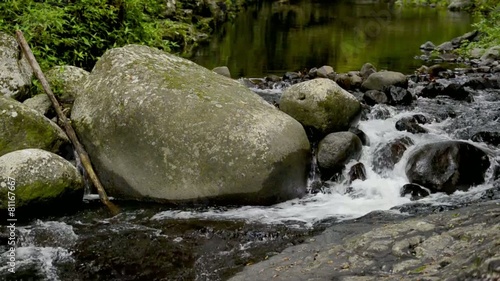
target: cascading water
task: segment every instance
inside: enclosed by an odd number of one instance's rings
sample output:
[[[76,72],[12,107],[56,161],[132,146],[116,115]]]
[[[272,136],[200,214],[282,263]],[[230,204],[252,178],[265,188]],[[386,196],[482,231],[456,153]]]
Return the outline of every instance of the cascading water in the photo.
[[[144,204],[133,206],[124,206],[120,214],[111,218],[104,208],[99,204],[97,195],[88,193],[85,197],[86,207],[80,213],[44,221],[37,220],[26,226],[17,226],[16,278],[34,278],[33,280],[123,280],[152,280],[160,276],[168,276],[167,280],[222,280],[229,277],[246,264],[273,254],[310,236],[339,221],[356,218],[376,210],[382,210],[391,215],[421,212],[451,208],[478,201],[500,198],[498,190],[498,179],[494,182],[493,166],[498,165],[500,154],[497,148],[466,140],[488,152],[492,165],[486,174],[486,182],[466,192],[457,192],[451,195],[435,194],[417,201],[400,196],[401,187],[408,182],[405,172],[406,163],[412,150],[427,143],[456,139],[465,139],[479,130],[499,131],[500,90],[483,90],[474,92],[474,103],[467,103],[444,98],[429,99],[419,98],[412,108],[400,108],[384,105],[373,106],[358,126],[368,137],[369,145],[364,146],[359,162],[365,164],[366,180],[355,180],[349,184],[347,172],[357,161],[349,162],[339,180],[322,185],[319,193],[311,193],[304,197],[271,206],[176,208]],[[400,160],[392,169],[378,170],[374,167],[374,156],[381,145],[401,137],[411,138],[413,144],[405,151]],[[415,114],[424,114],[431,122],[422,126],[429,132],[425,134],[415,134],[396,130],[395,125],[398,120]],[[318,182],[319,176],[315,157],[312,158],[309,187]],[[5,277],[2,273],[8,260],[7,249],[0,245],[0,279]],[[277,99],[283,89],[277,87],[267,92],[267,96]],[[415,90],[419,85],[411,84],[410,91]]]
[[[414,148],[429,143],[455,139],[463,135],[464,130],[470,131],[473,126],[484,128],[492,127],[498,129],[498,119],[490,119],[490,114],[496,114],[500,105],[500,99],[498,91],[481,91],[476,94],[476,102],[472,104],[466,104],[448,99],[443,100],[419,99],[414,109],[399,108],[383,105],[375,106],[364,121],[360,121],[359,128],[369,137],[370,146],[364,146],[360,161],[366,168],[366,181],[356,180],[349,184],[346,180],[339,182],[330,182],[324,192],[308,195],[303,198],[289,201],[269,207],[246,206],[222,211],[218,209],[212,209],[200,212],[177,210],[170,210],[156,214],[152,219],[158,220],[165,219],[183,219],[196,218],[226,220],[243,220],[255,222],[294,224],[298,226],[312,227],[315,223],[328,219],[344,220],[359,217],[376,210],[388,210],[396,206],[406,204],[411,202],[409,197],[400,197],[400,190],[408,181],[405,172],[405,166],[409,155]],[[379,173],[375,172],[372,162],[375,150],[385,143],[402,137],[408,137],[413,140],[413,144],[406,150],[402,158],[393,168]],[[423,126],[430,133],[422,134],[414,134],[404,131],[397,131],[395,125],[399,119],[415,114],[423,114],[434,121]],[[436,202],[451,201],[473,195],[491,187],[491,172],[493,164],[487,173],[486,183],[473,188],[468,192],[458,192],[453,195],[434,194],[421,202]],[[452,108],[457,118],[441,118],[443,105]],[[496,162],[494,153],[484,144],[470,142],[490,152],[491,163]],[[317,180],[317,173],[312,172],[308,184],[314,184]],[[344,174],[357,162],[353,161],[347,164]],[[316,161],[313,157],[311,170],[316,171]],[[469,122],[469,128],[460,125],[465,122]],[[277,94],[277,90],[273,89],[269,94]],[[256,90],[262,95],[263,90]]]
[[[87,194],[85,210],[77,214],[46,221],[37,220],[26,226],[17,227],[18,239],[16,278],[31,277],[37,280],[120,280],[127,276],[135,280],[151,280],[159,276],[168,276],[172,280],[222,280],[229,277],[245,264],[276,253],[292,244],[299,243],[309,236],[336,222],[359,217],[376,210],[384,210],[391,215],[424,210],[450,208],[484,199],[488,190],[492,190],[492,167],[487,172],[487,182],[466,192],[457,192],[451,195],[435,194],[423,199],[411,202],[409,198],[400,196],[400,188],[408,182],[405,172],[405,163],[414,148],[428,143],[462,138],[482,129],[498,130],[500,99],[500,90],[477,91],[474,103],[466,103],[445,99],[418,99],[414,108],[399,108],[383,105],[374,106],[358,126],[369,137],[369,145],[364,146],[359,162],[364,164],[366,172],[366,181],[356,180],[349,184],[346,171],[358,161],[349,162],[340,180],[322,186],[321,192],[267,207],[258,206],[194,208],[171,208],[160,206],[141,205],[123,208],[120,214],[112,218],[98,203],[98,195]],[[376,172],[373,163],[375,153],[379,146],[399,137],[410,137],[414,144],[408,148],[394,168]],[[396,130],[395,124],[400,118],[420,113],[435,121],[423,126],[430,132],[426,134],[413,134]],[[498,149],[479,143],[472,143],[488,151],[493,168],[499,157]],[[319,180],[316,161],[313,157],[309,185]],[[8,258],[5,253],[0,256],[1,273]],[[283,89],[273,89],[269,95],[279,95]],[[499,193],[492,193],[495,199]],[[129,250],[122,250],[126,244]]]

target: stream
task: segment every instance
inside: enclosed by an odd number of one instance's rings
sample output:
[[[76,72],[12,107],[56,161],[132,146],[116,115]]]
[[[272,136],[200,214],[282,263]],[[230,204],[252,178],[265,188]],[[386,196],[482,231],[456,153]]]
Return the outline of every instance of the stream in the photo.
[[[492,165],[486,175],[486,182],[466,192],[457,192],[451,195],[435,194],[417,201],[400,196],[400,188],[408,182],[404,169],[409,155],[414,148],[432,142],[455,139],[467,140],[474,133],[481,130],[499,130],[500,116],[500,90],[474,90],[474,103],[469,103],[443,98],[428,99],[420,98],[410,107],[374,106],[359,123],[359,127],[368,137],[371,144],[364,146],[360,161],[366,166],[366,181],[356,180],[349,185],[345,179],[329,183],[321,192],[271,206],[175,206],[128,202],[117,202],[122,212],[112,218],[94,194],[87,194],[82,208],[74,213],[56,217],[45,217],[16,228],[18,240],[16,273],[6,275],[7,253],[5,227],[0,229],[0,280],[73,280],[226,280],[246,266],[268,258],[288,247],[302,243],[334,224],[362,217],[373,211],[401,218],[452,209],[478,202],[500,198],[500,192],[495,184]],[[366,38],[370,51],[355,48],[345,57],[345,46],[357,40],[357,35],[348,30],[366,20],[366,13],[388,8],[386,4],[362,4],[345,1],[292,1],[284,7],[265,1],[249,7],[236,21],[225,26],[204,49],[199,50],[194,60],[208,68],[227,64],[235,76],[262,76],[273,73],[282,75],[286,71],[329,64],[339,71],[359,69],[368,60],[380,68],[410,72],[423,63],[412,58],[419,53],[418,46],[427,40],[444,41],[470,30],[470,16],[427,7],[413,8],[398,12],[375,38]],[[376,173],[372,164],[374,151],[388,141],[402,136],[409,136],[414,142],[392,170]],[[395,124],[400,118],[415,114],[423,114],[433,122],[423,125],[430,133],[416,134],[396,130]],[[498,148],[481,143],[473,143],[489,152],[490,163],[496,163],[500,157]],[[268,90],[271,95],[280,95],[283,88]],[[419,85],[411,82],[409,91],[414,91]],[[353,161],[346,166],[345,173],[357,162]],[[256,16],[260,19],[254,24],[250,24]]]
[[[386,1],[346,0],[300,0],[278,1],[258,0],[243,11],[232,21],[218,27],[210,41],[200,46],[189,59],[210,69],[219,66],[228,66],[233,78],[246,77],[261,77],[271,74],[280,76],[287,72],[329,65],[338,73],[359,70],[364,63],[369,62],[379,69],[397,71],[409,74],[422,65],[423,61],[412,59],[421,54],[419,46],[428,40],[437,45],[470,31],[473,19],[469,13],[449,12],[444,7],[439,8],[390,5]]]

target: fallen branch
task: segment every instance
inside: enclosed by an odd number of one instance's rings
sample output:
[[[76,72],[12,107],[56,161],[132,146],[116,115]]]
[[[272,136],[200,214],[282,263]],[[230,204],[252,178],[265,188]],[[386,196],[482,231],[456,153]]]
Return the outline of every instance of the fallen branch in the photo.
[[[59,119],[63,125],[65,131],[79,156],[84,168],[87,172],[92,182],[97,189],[100,199],[109,209],[113,215],[117,214],[119,211],[118,207],[109,200],[105,191],[97,175],[93,169],[90,159],[82,144],[79,141],[74,130],[71,125],[68,119],[63,112],[59,103],[53,93],[48,82],[43,73],[30,48],[21,31],[17,30],[16,33],[17,39],[33,70],[36,76],[41,83],[43,88],[53,105]]]

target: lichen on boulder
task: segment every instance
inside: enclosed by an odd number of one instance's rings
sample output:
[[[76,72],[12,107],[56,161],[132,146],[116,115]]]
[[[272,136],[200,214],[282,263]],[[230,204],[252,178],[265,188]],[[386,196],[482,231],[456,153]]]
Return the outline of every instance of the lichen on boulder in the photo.
[[[190,61],[145,46],[129,45],[122,48],[111,49],[103,55],[88,78],[81,95],[76,98],[72,113],[72,122],[81,140],[87,149],[106,189],[111,196],[130,199],[174,202],[195,201],[211,199],[226,203],[269,204],[303,195],[305,191],[310,148],[304,129],[297,121],[283,113],[237,82],[217,74]]]
[[[0,139],[0,156],[13,151],[28,148],[38,148],[53,152],[57,152],[63,143],[68,145],[69,141],[65,133],[54,123],[41,114],[23,104],[20,103],[13,99],[6,97],[0,95],[0,133],[2,137]]]
[[[300,122],[303,126],[313,128],[324,136],[330,133],[348,130],[350,126],[355,125],[359,119],[361,108],[359,101],[351,94],[343,89],[332,80],[323,78],[316,79],[296,84],[286,89],[283,93],[280,100],[280,109]]]
[[[8,153],[0,157],[0,195],[2,199],[0,202],[0,209],[7,209],[8,205],[8,201],[4,199],[9,191],[15,194],[15,208],[31,208],[31,210],[39,208],[44,208],[48,206],[64,211],[64,206],[70,206],[80,203],[83,197],[83,181],[82,177],[73,165],[58,155],[38,149],[25,149]]]
[[[31,80],[33,76],[33,72],[26,59],[22,54],[18,44],[15,38],[5,33],[0,32],[0,95],[15,98],[23,98],[28,97],[31,84]]]

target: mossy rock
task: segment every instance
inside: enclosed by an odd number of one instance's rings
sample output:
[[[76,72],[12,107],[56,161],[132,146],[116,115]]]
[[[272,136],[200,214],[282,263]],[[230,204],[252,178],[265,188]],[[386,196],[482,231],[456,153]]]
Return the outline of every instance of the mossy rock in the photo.
[[[68,65],[64,66],[57,66],[48,71],[46,75],[59,101],[65,103],[72,103],[76,97],[82,89],[84,83],[90,72],[85,71],[84,69]]]
[[[8,192],[15,194],[15,208],[27,208],[52,206],[57,208],[57,204],[70,206],[82,202],[84,186],[82,177],[74,166],[69,162],[57,155],[40,149],[25,149],[12,152],[4,155],[0,157],[0,195],[2,199],[0,202],[0,209],[5,210],[8,206]]]
[[[110,195],[117,198],[177,202],[207,200],[215,200],[219,203],[269,204],[297,197],[305,194],[310,151],[309,143],[303,128],[297,121],[268,104],[259,96],[237,82],[179,57],[146,46],[131,45],[121,48],[111,49],[103,55],[87,79],[82,94],[76,98],[71,116],[74,127],[90,155],[103,184]]]
[[[5,33],[0,32],[0,95],[2,95],[18,99],[28,98],[31,85],[31,80],[33,76],[33,72],[26,59],[21,53],[20,48],[15,38]]]
[[[53,122],[34,110],[8,97],[0,96],[0,133],[2,137],[0,139],[0,156],[13,151],[28,148],[38,148],[57,153],[61,145],[70,143],[64,132]]]
[[[320,78],[296,84],[286,89],[283,93],[280,100],[280,109],[297,120],[305,127],[311,127],[318,131],[323,136],[333,132],[345,131],[359,120],[361,110],[361,106],[358,100],[351,94],[343,89],[336,83],[329,79]]]

